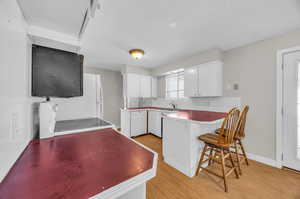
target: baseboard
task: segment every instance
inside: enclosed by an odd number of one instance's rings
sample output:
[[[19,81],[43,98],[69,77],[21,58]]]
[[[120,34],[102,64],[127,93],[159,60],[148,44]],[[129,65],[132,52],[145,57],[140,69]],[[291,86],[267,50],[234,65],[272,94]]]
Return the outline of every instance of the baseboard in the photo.
[[[259,162],[263,164],[265,164],[273,167],[280,168],[281,168],[281,165],[275,160],[258,155],[249,153],[247,155],[249,159]]]

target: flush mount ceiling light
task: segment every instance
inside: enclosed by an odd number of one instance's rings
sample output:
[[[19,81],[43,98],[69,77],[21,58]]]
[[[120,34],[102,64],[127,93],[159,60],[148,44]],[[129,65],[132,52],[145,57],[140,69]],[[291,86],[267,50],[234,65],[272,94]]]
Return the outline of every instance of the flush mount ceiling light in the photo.
[[[139,49],[133,49],[129,51],[130,55],[135,59],[137,60],[142,58],[144,56],[145,52],[143,50]]]

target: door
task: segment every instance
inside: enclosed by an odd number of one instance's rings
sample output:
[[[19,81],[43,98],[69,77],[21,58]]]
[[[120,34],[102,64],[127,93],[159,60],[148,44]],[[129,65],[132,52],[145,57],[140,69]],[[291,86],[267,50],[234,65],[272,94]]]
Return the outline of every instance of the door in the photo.
[[[284,60],[283,77],[283,166],[297,170],[300,170],[300,108],[300,51],[284,55],[283,60]]]
[[[185,69],[184,74],[184,96],[187,97],[194,97],[198,96],[198,68],[196,67],[191,67],[193,68],[189,68]]]
[[[135,112],[131,112],[131,126],[130,124],[131,132],[131,137],[133,137],[145,134],[147,131],[147,111],[133,111]]]
[[[101,106],[99,106],[99,103],[102,103],[100,94],[102,94],[100,88],[98,88],[100,83],[99,84],[100,78],[95,74],[90,74],[84,73],[83,78],[83,96],[79,97],[67,98],[52,98],[54,103],[58,104],[57,120],[67,120],[76,119],[97,117],[101,116]]]

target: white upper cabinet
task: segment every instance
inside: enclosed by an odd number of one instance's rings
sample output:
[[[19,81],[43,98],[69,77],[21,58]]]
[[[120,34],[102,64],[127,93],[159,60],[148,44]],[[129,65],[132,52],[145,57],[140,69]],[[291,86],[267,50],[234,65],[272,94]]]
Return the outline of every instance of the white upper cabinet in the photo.
[[[218,61],[213,61],[215,62],[211,62],[204,64],[200,65],[198,69],[198,96],[222,96],[223,94],[223,66],[222,62]]]
[[[140,76],[140,97],[148,98],[151,97],[151,89],[152,81],[151,76],[141,75]]]
[[[130,97],[140,97],[140,78],[138,74],[133,74],[133,73],[131,74],[126,74],[124,81],[125,79],[125,81],[127,96]]]
[[[184,93],[185,97],[194,97],[198,96],[198,68],[196,67],[193,67],[185,69],[184,76]]]
[[[222,96],[223,94],[223,63],[220,61],[212,61],[214,62],[210,62],[193,67],[189,68],[185,70],[185,96],[188,97],[211,97]]]
[[[151,85],[152,83],[151,88],[151,96],[152,98],[156,98],[158,96],[157,81],[157,77],[152,77],[151,80]]]
[[[140,97],[147,98],[153,97],[157,97],[157,79],[151,76],[136,74],[132,73],[128,73],[123,76],[124,78],[124,89],[126,93],[127,97],[132,97],[136,98]]]

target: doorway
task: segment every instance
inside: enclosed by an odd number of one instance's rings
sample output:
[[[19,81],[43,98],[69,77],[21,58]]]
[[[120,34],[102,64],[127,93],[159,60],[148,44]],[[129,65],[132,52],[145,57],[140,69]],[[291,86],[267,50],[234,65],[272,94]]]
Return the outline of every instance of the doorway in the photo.
[[[83,96],[79,97],[69,98],[61,99],[63,98],[53,98],[52,101],[58,105],[57,120],[68,120],[88,118],[99,118],[103,119],[103,94],[101,82],[101,75],[96,74],[83,73]]]
[[[300,51],[296,51],[283,54],[283,58],[282,83],[283,92],[282,93],[282,122],[283,126],[282,130],[282,145],[283,143],[282,152],[282,166],[290,168],[296,170],[300,171]]]

